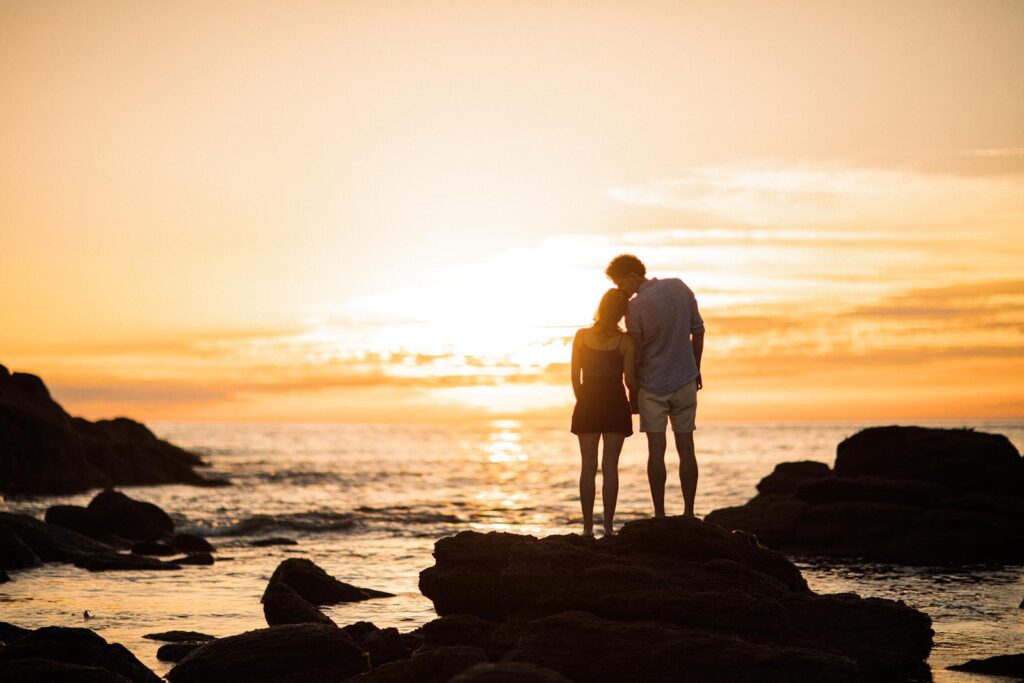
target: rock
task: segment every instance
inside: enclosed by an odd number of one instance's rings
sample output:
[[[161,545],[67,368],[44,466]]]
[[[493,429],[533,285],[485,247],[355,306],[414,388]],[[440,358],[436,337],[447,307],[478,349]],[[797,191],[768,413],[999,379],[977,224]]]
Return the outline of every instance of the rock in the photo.
[[[100,667],[84,666],[43,659],[19,659],[7,661],[0,660],[0,679],[6,683],[90,683],[132,683],[130,679]]]
[[[10,373],[0,365],[0,493],[58,495],[111,486],[180,483],[199,485],[219,485],[225,483],[205,479],[192,468],[204,464],[198,456],[157,438],[144,425],[125,418],[93,422],[69,416],[51,397],[40,377],[23,373]]]
[[[776,680],[867,680],[915,676],[927,671],[925,662],[932,644],[929,617],[898,602],[845,595],[818,595],[810,591],[798,569],[783,556],[714,525],[691,518],[673,517],[628,522],[616,536],[593,540],[571,535],[542,538],[501,533],[463,532],[436,542],[436,565],[420,573],[420,588],[442,618],[420,628],[424,651],[435,642],[482,645],[492,658],[526,662],[553,669],[574,680],[626,680],[656,662],[652,680],[675,680],[688,675],[707,679],[720,663],[726,673],[720,680],[758,680],[757,669],[762,663]],[[456,615],[476,615],[475,623]],[[583,664],[588,657],[603,664]]]
[[[91,630],[82,628],[44,627],[31,632],[6,645],[0,652],[0,663],[16,660],[48,660],[65,664],[97,668],[112,672],[134,683],[160,683],[160,679],[120,644],[109,644],[100,636]],[[59,677],[39,680],[64,680]],[[117,680],[108,678],[99,680]]]
[[[169,560],[170,563],[180,565],[208,566],[215,564],[215,559],[211,553],[195,553],[182,558]]]
[[[211,553],[216,551],[215,547],[206,539],[197,535],[185,533],[177,533],[170,539],[169,544],[178,551],[184,553]]]
[[[792,494],[801,483],[829,475],[831,471],[827,464],[813,461],[801,461],[781,463],[776,466],[772,473],[762,479],[757,486],[758,492],[768,495],[773,494]]]
[[[10,576],[5,572],[7,571],[0,570],[0,584],[8,582],[12,581],[11,580]]]
[[[177,630],[161,632],[142,635],[145,639],[176,643],[187,642],[205,642],[215,640],[215,636],[193,631]]]
[[[368,655],[371,666],[375,667],[392,662],[408,658],[410,654],[397,629],[389,626],[389,628],[379,629],[367,635],[359,644]]]
[[[203,642],[175,642],[173,643],[167,643],[158,648],[157,657],[160,661],[178,662],[194,650],[203,645]]]
[[[86,507],[74,505],[58,505],[47,508],[44,519],[49,524],[54,524],[77,532],[83,535],[98,539],[105,535],[107,531],[97,515]]]
[[[75,562],[75,566],[92,571],[145,570],[173,570],[180,569],[181,565],[170,562],[166,562],[150,557],[112,552],[88,555]]]
[[[153,556],[171,556],[179,554],[178,550],[168,544],[156,542],[136,542],[131,547],[131,553],[135,554]]]
[[[889,426],[865,429],[840,443],[837,449],[835,472],[840,477],[867,476],[932,482],[955,491],[972,491],[1001,496],[1024,498],[1024,462],[1016,449],[1005,436],[964,429],[943,429]]]
[[[451,679],[449,683],[572,683],[569,679],[553,670],[525,663],[505,662],[498,663],[483,663],[474,665]]]
[[[329,575],[321,568],[308,559],[300,558],[291,558],[281,562],[270,579],[267,590],[278,583],[286,584],[296,591],[303,599],[314,605],[331,604],[360,601],[378,597],[393,597],[390,593],[357,587],[340,581]]]
[[[282,537],[272,537],[270,538],[258,539],[250,542],[250,545],[254,547],[264,547],[282,545],[298,545],[297,541],[293,539]]]
[[[225,681],[248,681],[254,683],[334,683],[365,670],[367,666],[365,655],[341,630],[332,625],[318,624],[292,624],[253,631],[212,641],[193,651],[168,672],[167,677],[171,683],[221,683]]]
[[[94,539],[56,525],[48,524],[27,515],[0,512],[0,528],[6,528],[15,533],[43,562],[74,562],[89,554],[110,552],[114,551],[111,547]]]
[[[0,622],[0,643],[8,643],[18,639],[32,632],[31,629],[24,628],[5,622]]]
[[[441,647],[415,653],[411,658],[385,664],[350,679],[351,683],[445,683],[455,675],[478,663],[487,662],[486,654],[479,648],[455,646],[453,647]]]
[[[286,584],[281,582],[269,586],[263,597],[263,608],[266,621],[269,626],[276,626],[289,624],[316,623],[334,625],[333,621],[314,606],[302,598],[296,591]]]
[[[1014,677],[1018,679],[1024,679],[1024,653],[1019,654],[1001,655],[981,660],[970,660],[965,663],[948,667],[951,670],[998,676]]]
[[[36,554],[20,537],[17,533],[7,526],[0,526],[0,569],[19,569],[37,566],[41,564],[41,560]]]
[[[356,643],[361,645],[367,636],[380,630],[376,625],[371,622],[363,621],[359,621],[342,627],[342,631],[352,639]]]
[[[156,541],[174,534],[174,522],[163,510],[154,504],[135,500],[116,490],[108,489],[96,495],[88,505],[88,510],[92,512],[107,533],[113,533],[134,541]]]
[[[708,522],[754,534],[762,544],[793,555],[843,557],[921,565],[947,565],[1024,561],[1024,492],[1024,484],[1018,485],[1024,461],[1003,436],[963,430],[887,427],[867,429],[840,443],[834,472],[811,468],[810,463],[783,463],[757,486],[760,493],[744,506],[716,510],[706,517]]]

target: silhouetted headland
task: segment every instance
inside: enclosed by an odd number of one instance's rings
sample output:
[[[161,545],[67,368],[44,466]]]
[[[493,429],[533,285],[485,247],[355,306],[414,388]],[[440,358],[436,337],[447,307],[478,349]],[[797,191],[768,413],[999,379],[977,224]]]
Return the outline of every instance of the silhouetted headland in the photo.
[[[706,520],[725,527],[753,533],[763,544],[792,555],[858,558],[920,565],[1024,562],[1024,460],[1005,436],[969,430],[890,426],[865,429],[839,444],[834,468],[812,461],[781,463],[757,485],[758,495],[745,505],[713,511]]]
[[[69,415],[51,396],[42,380],[34,375],[9,371],[0,364],[0,493],[19,495],[60,495],[113,486],[182,483],[202,486],[223,485],[228,482],[205,478],[192,469],[205,464],[199,456],[159,439],[142,424],[124,417],[93,422]]]

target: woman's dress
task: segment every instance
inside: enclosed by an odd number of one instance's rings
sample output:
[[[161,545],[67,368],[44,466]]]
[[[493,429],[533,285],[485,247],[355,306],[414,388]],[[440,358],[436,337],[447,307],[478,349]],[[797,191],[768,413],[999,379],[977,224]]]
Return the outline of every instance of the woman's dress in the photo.
[[[623,357],[619,348],[608,350],[593,349],[581,340],[580,356],[582,375],[580,394],[572,414],[571,432],[575,434],[586,433],[623,433],[628,436],[633,433],[631,412],[623,381]]]

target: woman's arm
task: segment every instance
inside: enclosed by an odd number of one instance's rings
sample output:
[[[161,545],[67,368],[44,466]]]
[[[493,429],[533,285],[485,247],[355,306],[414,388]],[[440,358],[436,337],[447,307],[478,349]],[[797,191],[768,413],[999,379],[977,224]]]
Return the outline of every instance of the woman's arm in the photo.
[[[573,342],[571,360],[571,381],[574,394],[578,401],[580,397],[582,383],[581,378],[581,350],[583,331],[582,329],[577,331]]]
[[[626,386],[628,390],[631,409],[631,412],[635,414],[639,412],[638,405],[638,385],[635,359],[636,355],[635,350],[635,343],[632,337],[627,333],[623,340],[623,366]]]

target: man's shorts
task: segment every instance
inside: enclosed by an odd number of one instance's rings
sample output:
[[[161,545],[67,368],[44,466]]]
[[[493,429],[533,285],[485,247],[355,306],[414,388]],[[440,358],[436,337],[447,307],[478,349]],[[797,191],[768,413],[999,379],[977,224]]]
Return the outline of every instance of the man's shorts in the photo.
[[[696,430],[695,421],[697,402],[697,393],[696,380],[693,380],[672,393],[665,395],[655,395],[642,389],[639,390],[638,398],[641,432],[665,433],[666,429],[666,417],[671,419],[672,431],[677,433],[692,432]]]

